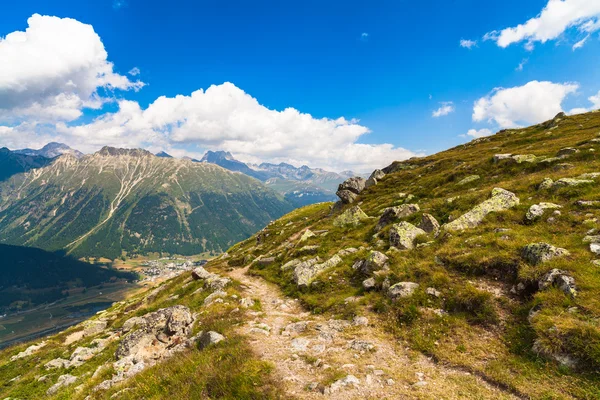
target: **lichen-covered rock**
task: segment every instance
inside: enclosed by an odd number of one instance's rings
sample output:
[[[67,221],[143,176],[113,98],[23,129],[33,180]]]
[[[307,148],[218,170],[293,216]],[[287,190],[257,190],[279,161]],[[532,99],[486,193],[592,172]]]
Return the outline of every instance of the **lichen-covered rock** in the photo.
[[[83,338],[93,336],[100,333],[106,329],[108,325],[108,321],[101,319],[96,320],[90,320],[82,322],[83,329],[79,331],[73,333],[67,336],[64,343],[66,346],[80,340]]]
[[[395,220],[401,218],[406,218],[420,211],[420,208],[418,204],[405,204],[401,206],[389,207],[384,210],[374,230],[378,232],[391,223]]]
[[[581,362],[577,358],[569,354],[561,352],[554,352],[549,349],[545,348],[542,344],[541,340],[536,339],[532,348],[533,351],[539,355],[549,359],[552,359],[559,363],[561,366],[573,369],[577,368]]]
[[[317,264],[303,263],[299,264],[294,268],[293,277],[293,281],[299,286],[305,286],[309,285],[316,276],[320,273],[325,270],[333,267],[337,265],[343,261],[340,256],[336,254],[325,262]]]
[[[334,220],[333,225],[338,227],[345,226],[357,226],[363,221],[369,218],[363,211],[359,206],[354,206],[344,211],[342,214],[341,214]]]
[[[302,262],[300,259],[294,259],[289,261],[282,266],[280,267],[281,271],[287,271],[292,269]]]
[[[419,286],[419,284],[412,282],[400,282],[393,285],[388,289],[387,294],[391,299],[403,298],[412,296],[415,291]]]
[[[477,227],[490,212],[498,212],[510,209],[518,205],[520,201],[518,197],[513,193],[500,188],[493,189],[491,198],[478,205],[468,212],[459,217],[455,220],[444,225],[442,228],[447,231],[457,231]]]
[[[303,242],[311,238],[316,236],[310,229],[306,229],[302,235],[299,240],[299,242]]]
[[[429,214],[425,213],[422,215],[422,219],[419,228],[429,234],[433,234],[435,238],[439,235],[440,225],[436,218]]]
[[[28,348],[21,352],[16,355],[12,356],[10,360],[13,361],[26,357],[27,357],[35,353],[42,348],[46,346],[47,342],[45,341],[40,342],[40,343],[29,346]]]
[[[533,243],[526,246],[522,249],[522,255],[525,260],[534,265],[544,263],[551,260],[555,258],[567,256],[570,254],[566,249],[556,247],[547,243]]]
[[[478,175],[470,175],[461,180],[457,183],[458,186],[462,186],[480,179],[480,176]]]
[[[353,265],[353,269],[354,269],[362,273],[362,274],[369,275],[376,271],[386,268],[388,263],[389,258],[384,254],[378,251],[372,251],[369,255],[365,260],[359,260]]]
[[[207,287],[214,291],[222,290],[224,288],[230,283],[230,279],[221,276],[217,274],[211,273],[207,271],[202,267],[196,267],[192,272],[192,278],[195,280],[204,280]]]
[[[587,179],[565,178],[563,178],[556,181],[552,184],[552,188],[554,189],[566,187],[572,187],[590,184],[592,184],[595,182],[593,180]]]
[[[552,188],[554,184],[554,182],[552,179],[548,178],[544,178],[542,182],[538,185],[538,189],[541,190],[547,190]]]
[[[318,251],[319,247],[318,245],[307,245],[309,246],[304,246],[296,251],[296,253],[298,256],[310,254],[314,254]]]
[[[336,209],[340,209],[343,204],[350,204],[355,202],[359,195],[349,190],[337,190],[336,195],[340,198],[341,202],[341,203],[339,207],[334,207],[334,212]]]
[[[543,290],[551,286],[556,286],[560,289],[566,294],[575,297],[577,294],[577,288],[575,283],[575,279],[566,271],[561,270],[557,269],[553,269],[546,273],[538,282],[539,290]]]
[[[54,395],[55,394],[62,388],[71,385],[76,382],[77,378],[78,377],[68,374],[64,375],[62,375],[58,378],[57,383],[56,383],[47,390],[46,394],[50,396]]]
[[[275,261],[275,257],[262,257],[258,259],[257,258],[256,263],[259,265],[263,266],[267,266],[273,264]]]
[[[395,247],[401,250],[409,250],[414,248],[414,242],[417,236],[422,235],[426,235],[426,232],[421,229],[407,222],[404,221],[397,224],[393,225],[390,231],[390,245]]]
[[[525,162],[528,163],[533,163],[537,161],[538,159],[535,155],[529,154],[525,154],[527,155],[514,155],[511,157],[516,163],[520,164]]]
[[[542,217],[546,209],[557,209],[562,208],[562,206],[552,203],[543,202],[538,204],[532,205],[529,209],[526,215],[526,220],[532,221]]]

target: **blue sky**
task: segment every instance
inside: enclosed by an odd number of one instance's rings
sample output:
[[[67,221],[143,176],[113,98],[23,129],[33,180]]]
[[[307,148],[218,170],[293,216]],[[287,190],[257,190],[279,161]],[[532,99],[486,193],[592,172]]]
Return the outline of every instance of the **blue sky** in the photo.
[[[0,84],[0,127],[13,130],[0,139],[15,148],[26,138],[34,145],[56,137],[90,152],[100,145],[100,140],[91,144],[85,134],[105,139],[106,144],[139,145],[153,149],[166,148],[177,155],[196,154],[223,146],[249,161],[289,161],[333,168],[367,168],[415,153],[430,154],[474,138],[465,134],[473,128],[480,134],[492,133],[504,127],[534,123],[548,113],[523,114],[510,109],[500,118],[493,100],[487,103],[478,122],[473,119],[475,101],[494,96],[493,88],[517,88],[533,81],[572,85],[551,104],[538,106],[554,112],[558,104],[564,111],[593,107],[588,98],[600,92],[600,42],[597,28],[582,29],[583,23],[598,23],[597,0],[582,17],[573,19],[567,10],[554,18],[564,18],[568,27],[553,38],[553,33],[537,32],[503,47],[498,37],[483,41],[484,34],[524,24],[550,6],[549,0],[510,1],[358,1],[204,1],[102,0],[91,2],[57,0],[51,1],[23,1],[4,8],[0,16],[0,36],[28,29],[28,18],[35,14],[68,18],[91,26],[102,42],[114,74],[145,83],[141,88],[123,84],[108,95],[100,83],[96,92],[108,99],[99,106],[79,106],[81,116],[37,119],[33,112],[20,113],[6,105],[2,113],[2,96],[14,94]],[[291,107],[316,119],[344,117],[368,131],[343,125],[340,140],[327,141],[328,130],[306,141],[323,140],[323,146],[346,146],[344,158],[290,140],[265,152],[265,141],[222,132],[222,126],[204,136],[192,133],[173,133],[188,115],[169,125],[169,133],[155,126],[138,137],[150,138],[156,132],[156,140],[140,140],[130,126],[118,139],[106,133],[110,123],[92,125],[95,118],[120,111],[122,99],[138,103],[142,111],[162,95],[170,98],[229,82],[268,109],[281,111]],[[445,105],[453,112],[436,118],[431,114]],[[584,9],[582,0],[567,0],[573,10]],[[543,92],[531,96],[529,102],[545,97],[544,87],[529,87]],[[478,41],[469,49],[460,45],[461,40]],[[133,67],[140,69],[139,76],[127,75]],[[515,92],[514,96],[527,97],[530,91]],[[391,144],[386,148],[355,146]],[[587,41],[579,48],[572,47],[587,36]],[[227,136],[227,140],[216,140],[220,134]],[[261,121],[256,125],[273,124]]]

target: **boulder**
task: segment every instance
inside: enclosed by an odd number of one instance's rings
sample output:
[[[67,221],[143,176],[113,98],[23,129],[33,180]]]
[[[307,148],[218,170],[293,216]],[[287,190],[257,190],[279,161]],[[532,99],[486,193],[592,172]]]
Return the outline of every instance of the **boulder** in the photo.
[[[572,187],[590,184],[592,184],[595,182],[593,180],[587,179],[565,178],[563,178],[556,181],[552,184],[552,188],[554,189],[568,187]]]
[[[359,177],[353,177],[348,179],[342,183],[338,186],[338,190],[336,194],[341,200],[345,204],[349,204],[353,203],[356,199],[357,195],[361,193],[365,189],[366,183],[366,179]]]
[[[202,332],[199,337],[198,341],[199,349],[203,349],[209,346],[220,342],[226,339],[225,338],[224,336],[216,332],[212,331],[207,331],[209,332]]]
[[[544,263],[551,260],[555,258],[567,256],[570,254],[566,249],[556,247],[546,243],[533,243],[526,246],[522,249],[522,255],[525,260],[534,265]]]
[[[378,251],[372,251],[366,259],[362,261],[357,261],[353,266],[353,268],[366,275],[370,275],[374,272],[382,269],[387,268],[389,258],[384,254]]]
[[[538,160],[536,156],[531,154],[528,154],[524,155],[513,155],[511,158],[518,164],[525,163],[523,162],[529,163],[533,163],[537,161]]]
[[[40,343],[32,345],[28,347],[23,351],[11,357],[10,360],[13,361],[26,357],[27,357],[35,353],[42,348],[46,346],[47,342],[45,341],[40,342]]]
[[[290,270],[295,267],[302,262],[300,259],[294,259],[289,261],[282,266],[280,267],[281,271],[286,271]]]
[[[50,396],[54,395],[55,394],[62,388],[71,385],[76,382],[77,378],[75,376],[68,374],[64,375],[61,375],[58,379],[56,383],[47,390],[46,394]]]
[[[457,183],[457,185],[462,186],[480,179],[480,176],[478,175],[471,175],[466,177]]]
[[[299,256],[311,254],[315,254],[318,251],[319,247],[318,245],[308,245],[296,250],[296,254]]]
[[[372,186],[377,185],[379,179],[380,180],[386,175],[382,170],[376,169],[370,176],[367,180],[364,187],[368,188]]]
[[[341,214],[334,220],[333,225],[339,227],[351,225],[352,226],[357,226],[363,221],[369,218],[363,211],[359,206],[354,206],[344,211],[342,214]]]
[[[384,209],[383,213],[380,218],[375,228],[376,231],[378,232],[391,223],[396,219],[408,217],[420,211],[420,207],[416,204],[405,204],[401,206],[391,207]]]
[[[409,250],[414,248],[414,242],[417,236],[422,235],[426,235],[425,231],[407,222],[404,221],[397,224],[393,225],[390,231],[390,245],[395,247],[401,250]]]
[[[368,278],[362,282],[362,286],[364,290],[368,291],[373,290],[376,288],[376,282],[374,278]]]
[[[574,278],[566,271],[561,270],[557,269],[553,269],[546,273],[538,282],[539,290],[543,290],[551,286],[556,286],[560,289],[566,294],[575,297],[577,294],[577,290]]]
[[[447,231],[457,231],[477,227],[489,213],[507,210],[518,205],[520,201],[518,197],[513,193],[500,188],[493,189],[491,198],[478,205],[468,212],[459,217],[455,220],[444,225],[442,228]]]
[[[529,209],[526,215],[526,220],[533,221],[537,219],[542,217],[546,209],[557,209],[562,208],[562,206],[552,203],[543,202],[538,204],[532,205]]]
[[[299,241],[299,242],[303,242],[311,238],[316,236],[310,229],[306,229],[302,235]]]
[[[390,298],[394,300],[400,298],[410,297],[419,286],[419,284],[412,282],[400,282],[393,285],[388,289],[387,294]]]
[[[422,215],[422,219],[419,228],[429,234],[433,234],[436,238],[439,234],[440,228],[440,225],[436,219],[430,214],[425,213]]]
[[[538,190],[547,190],[552,188],[554,184],[554,182],[552,179],[548,178],[544,178],[544,179],[538,186]]]
[[[293,273],[293,281],[299,286],[306,286],[311,283],[314,278],[320,273],[325,270],[333,267],[337,265],[343,261],[340,256],[336,254],[325,262],[318,264],[302,263],[296,266]]]
[[[512,158],[512,154],[495,154],[492,159],[494,163],[497,163],[501,161],[510,159]]]
[[[570,147],[566,147],[568,148],[563,148],[558,151],[556,155],[558,157],[563,157],[578,153],[580,152],[580,150]]]

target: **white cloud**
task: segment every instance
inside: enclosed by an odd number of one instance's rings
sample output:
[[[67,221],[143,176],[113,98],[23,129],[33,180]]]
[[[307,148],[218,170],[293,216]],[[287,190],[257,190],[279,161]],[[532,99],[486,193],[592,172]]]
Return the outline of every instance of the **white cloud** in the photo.
[[[142,82],[132,82],[126,77],[113,72],[113,64],[107,61],[107,54],[99,36],[95,32],[92,26],[67,18],[60,18],[35,14],[28,19],[28,28],[24,31],[15,31],[0,40],[0,115],[0,121],[17,121],[24,118],[37,118],[41,121],[64,120],[70,121],[82,116],[82,108],[99,108],[106,100],[98,94],[99,87],[106,91],[138,89],[144,86]]]
[[[523,71],[524,67],[528,62],[528,61],[527,57],[526,59],[523,59],[519,64],[516,69],[516,71]]]
[[[464,48],[471,49],[477,45],[477,42],[478,41],[461,39],[460,42],[460,46]]]
[[[128,74],[132,76],[136,76],[140,74],[141,72],[139,68],[137,67],[135,67],[128,71]]]
[[[572,50],[574,51],[580,48],[582,48],[590,36],[589,34],[581,40],[577,42],[572,46]]]
[[[230,151],[243,161],[255,161],[288,162],[299,165],[304,164],[337,170],[348,169],[367,171],[387,165],[393,161],[413,157],[416,153],[388,144],[365,144],[357,142],[371,131],[354,120],[324,118],[318,119],[290,107],[280,111],[265,108],[254,98],[229,82],[193,92],[190,96],[160,97],[145,109],[141,108],[137,102],[121,100],[117,112],[104,114],[89,124],[72,127],[62,123],[57,126],[57,132],[66,142],[87,151],[93,151],[104,145],[124,147],[143,147],[170,152],[181,147]]]
[[[363,32],[360,37],[362,41],[368,41],[369,37],[369,33],[365,32]]]
[[[592,103],[591,107],[587,108],[582,107],[578,108],[571,109],[569,112],[570,115],[579,114],[587,112],[594,111],[600,109],[600,91],[595,95],[591,96],[587,99]]]
[[[493,132],[486,128],[485,128],[478,130],[474,129],[470,129],[465,135],[460,135],[464,137],[469,136],[475,138],[479,138],[489,136],[493,134]]]
[[[554,83],[546,81],[532,81],[522,86],[510,88],[496,88],[488,96],[481,98],[475,102],[472,117],[474,121],[493,121],[503,128],[519,127],[523,124],[535,124],[552,118],[558,113],[562,111],[562,103],[565,98],[578,90],[579,85],[575,83]]]
[[[596,0],[550,0],[537,17],[529,19],[528,21],[515,27],[507,28],[500,31],[493,31],[488,33],[484,36],[484,40],[493,40],[497,42],[498,46],[505,48],[512,44],[527,40],[526,45],[527,50],[532,50],[534,42],[539,42],[544,43],[550,40],[556,39],[569,28],[576,28],[580,31],[590,33],[600,29],[600,23],[598,19],[600,16],[600,1]]]
[[[436,118],[448,115],[456,110],[454,107],[453,102],[442,102],[440,107],[432,112],[432,117]]]

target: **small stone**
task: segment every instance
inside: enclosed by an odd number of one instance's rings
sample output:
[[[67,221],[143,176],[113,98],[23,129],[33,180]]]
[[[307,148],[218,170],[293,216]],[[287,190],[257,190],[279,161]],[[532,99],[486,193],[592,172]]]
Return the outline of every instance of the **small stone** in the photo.
[[[546,273],[538,282],[539,289],[543,290],[553,285],[558,287],[566,294],[575,297],[577,294],[577,290],[574,278],[565,271],[557,269],[553,269]]]
[[[202,349],[206,348],[210,345],[216,344],[226,339],[225,338],[224,336],[218,333],[213,331],[208,331],[210,332],[204,332],[200,335],[199,340],[199,348]]]
[[[376,282],[374,278],[368,278],[362,282],[362,286],[364,290],[368,291],[373,290],[376,288]]]
[[[441,292],[440,292],[434,288],[430,287],[426,289],[426,294],[427,294],[434,297],[438,297],[438,299],[441,295]]]
[[[387,293],[389,298],[396,299],[402,297],[410,297],[419,286],[419,284],[411,282],[400,282],[395,284],[388,289]]]

